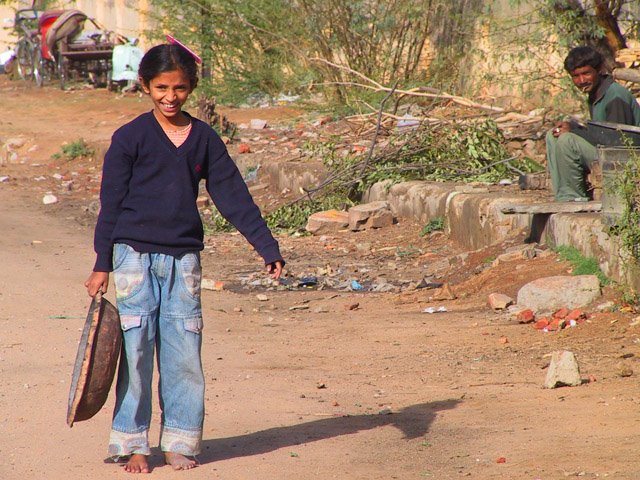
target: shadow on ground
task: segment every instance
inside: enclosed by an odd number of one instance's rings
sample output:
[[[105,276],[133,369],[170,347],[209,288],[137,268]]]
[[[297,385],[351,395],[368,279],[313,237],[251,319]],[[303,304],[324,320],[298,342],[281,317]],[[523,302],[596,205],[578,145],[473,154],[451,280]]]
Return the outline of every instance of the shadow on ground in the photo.
[[[197,457],[201,464],[239,457],[249,456],[266,453],[285,447],[297,445],[373,429],[385,426],[394,426],[402,431],[406,439],[414,439],[424,436],[428,431],[431,424],[439,411],[455,408],[460,401],[455,400],[442,401],[412,405],[390,414],[376,414],[335,417],[284,427],[278,427],[234,437],[206,440],[203,443],[202,453]]]

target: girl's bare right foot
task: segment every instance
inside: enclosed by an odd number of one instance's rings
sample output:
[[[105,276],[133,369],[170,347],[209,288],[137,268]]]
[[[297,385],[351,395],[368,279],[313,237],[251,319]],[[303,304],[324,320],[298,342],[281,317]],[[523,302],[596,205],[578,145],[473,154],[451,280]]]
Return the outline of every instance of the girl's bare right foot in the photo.
[[[129,473],[150,473],[146,455],[138,454],[132,454],[128,461],[124,466],[124,470]]]

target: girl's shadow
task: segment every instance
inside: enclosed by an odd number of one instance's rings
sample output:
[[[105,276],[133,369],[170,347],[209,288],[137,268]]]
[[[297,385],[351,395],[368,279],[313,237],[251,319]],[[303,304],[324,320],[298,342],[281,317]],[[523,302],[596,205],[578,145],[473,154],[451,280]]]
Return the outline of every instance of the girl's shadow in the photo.
[[[396,413],[347,416],[328,418],[285,427],[277,427],[240,436],[207,440],[203,442],[202,452],[198,457],[199,463],[204,464],[216,461],[265,453],[282,448],[358,432],[388,425],[394,426],[402,431],[407,439],[412,439],[424,436],[427,432],[438,411],[451,409],[457,406],[460,400],[448,400],[437,402],[418,404],[407,407]]]

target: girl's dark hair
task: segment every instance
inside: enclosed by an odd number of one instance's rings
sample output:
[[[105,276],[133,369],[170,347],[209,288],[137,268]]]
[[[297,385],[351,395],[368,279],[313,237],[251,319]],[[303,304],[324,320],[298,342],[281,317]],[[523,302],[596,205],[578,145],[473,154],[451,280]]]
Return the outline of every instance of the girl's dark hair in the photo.
[[[184,72],[190,80],[190,84],[192,89],[196,87],[198,82],[198,70],[195,59],[190,53],[179,45],[171,44],[162,44],[153,47],[145,53],[139,65],[138,74],[145,86],[149,85],[152,79],[162,73],[171,71],[180,70]]]
[[[604,61],[604,58],[602,54],[593,48],[588,46],[580,46],[572,49],[567,56],[564,62],[564,67],[566,71],[570,73],[576,69],[587,66],[590,66],[599,71]]]

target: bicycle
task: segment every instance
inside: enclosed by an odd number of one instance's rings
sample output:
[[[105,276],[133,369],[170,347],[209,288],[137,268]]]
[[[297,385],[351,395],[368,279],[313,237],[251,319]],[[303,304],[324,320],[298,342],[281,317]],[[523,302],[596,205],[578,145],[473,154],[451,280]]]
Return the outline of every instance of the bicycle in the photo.
[[[15,49],[16,65],[16,69],[21,79],[25,81],[29,81],[36,80],[37,71],[36,66],[36,55],[40,48],[40,37],[38,27],[39,12],[33,8],[17,10],[14,21],[14,28],[19,38]]]

